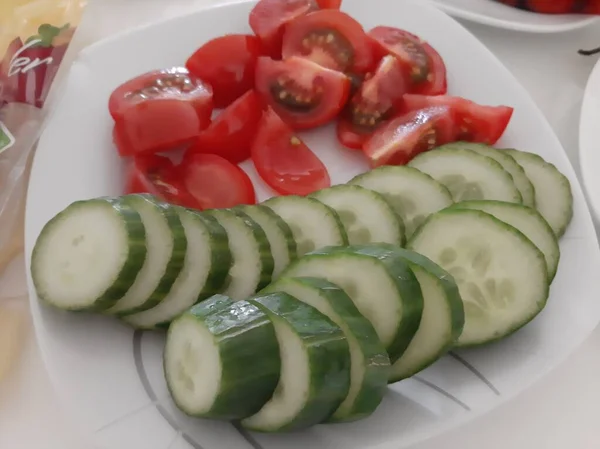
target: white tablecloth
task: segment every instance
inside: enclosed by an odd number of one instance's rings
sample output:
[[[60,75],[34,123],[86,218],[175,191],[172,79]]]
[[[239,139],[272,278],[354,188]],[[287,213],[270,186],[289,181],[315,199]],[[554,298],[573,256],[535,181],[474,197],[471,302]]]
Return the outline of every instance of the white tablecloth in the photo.
[[[600,401],[600,333],[598,329],[586,343],[561,366],[521,396],[486,415],[454,431],[419,445],[414,449],[596,449],[600,448],[600,429],[597,412]],[[554,128],[577,169],[577,150],[580,107],[585,83],[597,58],[579,56],[576,51],[582,47],[600,46],[600,27],[556,35],[528,35],[463,23],[501,59],[529,91]],[[29,321],[24,354],[17,367],[0,387],[0,449],[86,449],[91,448],[70,422],[51,386],[41,360]],[[115,32],[189,11],[220,0],[92,0],[73,46],[80,48]],[[0,286],[16,293],[23,292],[22,276],[18,266],[8,285]]]

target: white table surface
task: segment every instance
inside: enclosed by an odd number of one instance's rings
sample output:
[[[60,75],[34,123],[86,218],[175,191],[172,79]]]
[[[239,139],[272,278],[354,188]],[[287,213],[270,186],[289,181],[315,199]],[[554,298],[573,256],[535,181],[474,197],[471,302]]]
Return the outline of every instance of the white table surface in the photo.
[[[413,449],[600,449],[600,431],[598,409],[600,401],[600,330],[597,329],[587,342],[562,365],[525,393],[488,414],[438,438],[417,445]],[[580,48],[600,46],[600,26],[558,35],[530,35],[490,28],[464,22],[465,26],[487,45],[508,67],[529,91],[551,123],[577,170],[577,157],[579,114],[585,83],[597,58],[580,56],[575,52]],[[78,430],[69,425],[69,412],[63,409],[51,386],[40,356],[31,325],[28,320],[24,352],[18,364],[0,386],[0,449],[92,449]],[[77,49],[121,30],[176,15],[222,0],[91,0],[73,47]],[[24,292],[22,271],[18,262],[8,283],[0,284],[2,291],[10,290],[9,297]]]

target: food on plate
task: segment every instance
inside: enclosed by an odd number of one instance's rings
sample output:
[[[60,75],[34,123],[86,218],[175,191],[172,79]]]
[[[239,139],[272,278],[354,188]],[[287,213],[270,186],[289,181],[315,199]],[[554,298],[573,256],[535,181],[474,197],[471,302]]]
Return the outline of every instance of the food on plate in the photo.
[[[522,1],[512,0],[497,0],[506,5],[516,7],[534,12],[545,14],[562,14],[588,12],[592,12],[592,11],[586,11],[598,3],[594,0],[586,0],[582,1],[570,0],[526,0]]]
[[[293,56],[283,61],[276,61],[266,57],[258,58],[256,77],[256,90],[261,96],[264,102],[270,106],[284,121],[295,129],[308,129],[323,125],[333,120],[343,108],[349,96],[350,88],[350,79],[341,72],[325,68],[309,60],[297,56]]]
[[[192,75],[211,85],[213,92],[213,99],[215,108],[224,108],[228,106],[245,93],[254,87],[255,68],[258,57],[264,54],[259,38],[251,35],[235,34],[229,34],[208,41],[192,54],[186,62],[186,67]]]
[[[342,2],[342,0],[316,0],[319,7],[323,9],[340,9]]]
[[[264,113],[255,135],[251,150],[252,161],[258,173],[264,182],[276,192],[286,195],[305,195],[329,186],[331,181],[326,167],[320,160],[284,121],[269,107]]]
[[[374,63],[371,45],[361,24],[346,13],[333,9],[324,9],[307,14],[292,21],[286,26],[283,40],[282,55],[284,59],[294,56],[299,56],[317,63],[324,67],[344,72],[364,73],[371,69]]]
[[[377,53],[381,55],[392,54],[403,64],[411,82],[411,93],[426,95],[444,95],[447,91],[446,67],[439,53],[429,44],[413,34],[403,30],[387,26],[379,26],[374,28],[368,33],[372,40]]]

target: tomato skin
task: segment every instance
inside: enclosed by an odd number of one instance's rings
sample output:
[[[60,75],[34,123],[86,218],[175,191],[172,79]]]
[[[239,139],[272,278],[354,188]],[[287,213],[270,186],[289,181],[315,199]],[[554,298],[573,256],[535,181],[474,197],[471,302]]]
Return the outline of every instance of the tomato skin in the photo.
[[[361,24],[344,12],[333,9],[324,9],[307,14],[289,23],[286,27],[283,39],[282,55],[284,59],[294,56],[300,56],[311,60],[327,68],[344,72],[364,73],[372,69],[374,64],[371,45]]]
[[[342,2],[342,0],[317,0],[317,2],[318,6],[322,9],[335,9],[339,10],[341,6]]]
[[[311,11],[318,9],[315,0],[259,0],[250,13],[249,18],[249,24],[254,33],[260,40],[267,53],[274,58],[279,58],[281,55],[281,50],[284,28],[287,24]]]
[[[268,108],[264,113],[258,128],[252,147],[252,159],[258,173],[265,183],[278,193],[285,195],[306,195],[331,185],[330,177],[325,166],[313,152],[299,138],[295,136],[293,131],[275,112],[272,108]]]
[[[235,164],[241,163],[250,157],[251,145],[259,122],[262,116],[262,104],[255,91],[251,90],[242,96],[219,114],[208,128],[199,134],[194,144],[190,148],[191,152],[216,154]]]
[[[293,56],[285,61],[275,61],[266,57],[260,57],[257,63],[256,82],[256,90],[265,105],[269,105],[284,121],[295,129],[309,129],[323,125],[334,119],[346,103],[350,92],[350,79],[342,73],[322,67],[317,64],[305,59]]]
[[[241,204],[256,204],[256,199],[253,185],[247,174],[239,167],[219,156],[212,154],[201,154],[188,151],[184,156],[181,163],[177,168],[183,186],[195,202],[199,210],[234,207]]]
[[[404,110],[407,112],[437,106],[447,106],[453,108],[456,114],[457,128],[457,139],[470,142],[483,143],[490,145],[495,144],[500,138],[506,129],[509,123],[513,113],[513,108],[505,106],[483,106],[461,97],[443,96],[404,95]]]
[[[120,119],[128,108],[140,104],[168,100],[176,100],[191,104],[194,108],[201,122],[209,121],[213,110],[213,92],[211,86],[191,75],[187,69],[179,67],[169,69],[153,71],[143,74],[124,83],[114,90],[109,99],[109,111],[114,120]]]
[[[452,109],[447,107],[435,107],[421,110],[409,112],[390,121],[377,130],[365,144],[362,149],[369,160],[371,167],[376,167],[384,165],[403,165],[422,152],[427,151],[438,146],[455,141],[456,118]]]
[[[426,95],[444,95],[447,91],[446,68],[442,58],[434,48],[414,34],[396,28],[384,26],[379,26],[368,32],[374,45],[380,47],[375,54],[391,54],[397,57],[405,66],[406,73],[412,77],[411,93]]]
[[[529,9],[534,12],[546,14],[566,14],[574,12],[574,8],[576,3],[575,0],[527,0],[526,3]]]
[[[230,34],[208,41],[189,57],[186,63],[186,67],[192,75],[212,85],[214,106],[218,108],[225,108],[242,95],[253,87],[256,61],[264,52],[258,38],[250,35]]]

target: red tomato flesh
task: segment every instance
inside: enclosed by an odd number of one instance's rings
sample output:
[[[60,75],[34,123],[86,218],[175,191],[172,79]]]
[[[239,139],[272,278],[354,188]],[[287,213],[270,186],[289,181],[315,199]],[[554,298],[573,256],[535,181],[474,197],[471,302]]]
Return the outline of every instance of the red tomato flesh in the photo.
[[[294,20],[286,27],[283,42],[282,55],[284,59],[294,56],[301,56],[317,63],[324,67],[344,72],[364,73],[373,67],[373,57],[370,43],[362,26],[354,19],[347,14],[333,9],[325,9],[313,12]]]
[[[360,149],[371,134],[385,122],[397,114],[398,108],[402,106],[402,98],[408,88],[402,65],[395,57],[388,55],[381,60],[375,72],[365,80],[357,92],[351,99],[347,105],[342,116],[338,122],[337,129],[338,140],[346,147]]]
[[[219,114],[209,127],[200,133],[190,151],[201,153],[217,154],[235,164],[239,163],[249,158],[251,146],[258,123],[262,116],[262,104],[256,92],[252,90],[242,96]]]
[[[535,12],[547,14],[567,14],[573,12],[576,4],[576,0],[527,0],[526,4],[530,10]],[[585,3],[589,4],[594,2],[586,1]]]
[[[410,112],[392,120],[378,129],[364,145],[363,150],[369,160],[371,167],[376,167],[384,165],[403,165],[419,154],[455,140],[455,119],[454,112],[449,107],[436,107]]]
[[[403,64],[407,73],[412,81],[411,92],[426,95],[440,95],[445,94],[447,90],[446,67],[441,57],[434,48],[416,36],[406,31],[391,27],[379,26],[370,31],[369,35],[373,40],[374,45],[379,46],[379,52],[396,56]]]
[[[305,195],[330,186],[330,178],[326,168],[319,159],[294,132],[275,112],[272,108],[268,108],[264,113],[252,146],[252,159],[258,173],[268,186],[277,192],[284,195]]]
[[[317,0],[317,2],[318,6],[322,9],[340,9],[342,2],[342,0]]]
[[[253,88],[254,82],[256,59],[264,53],[258,38],[250,35],[230,34],[211,40],[198,49],[186,62],[186,66],[191,74],[212,85],[214,106],[218,108],[225,108],[246,92]]]
[[[441,106],[447,106],[453,108],[456,114],[457,130],[457,140],[480,143],[491,145],[495,144],[500,138],[506,129],[509,123],[513,113],[513,108],[505,106],[483,106],[461,97],[443,96],[404,95],[404,102],[405,112],[413,111],[430,107]]]
[[[298,57],[292,57],[284,61],[275,61],[266,57],[260,57],[257,64],[256,81],[256,90],[260,95],[264,103],[272,107],[277,114],[287,123],[295,129],[308,129],[323,125],[336,117],[346,103],[349,95],[350,87],[350,79],[341,72],[328,69],[308,60]]]

